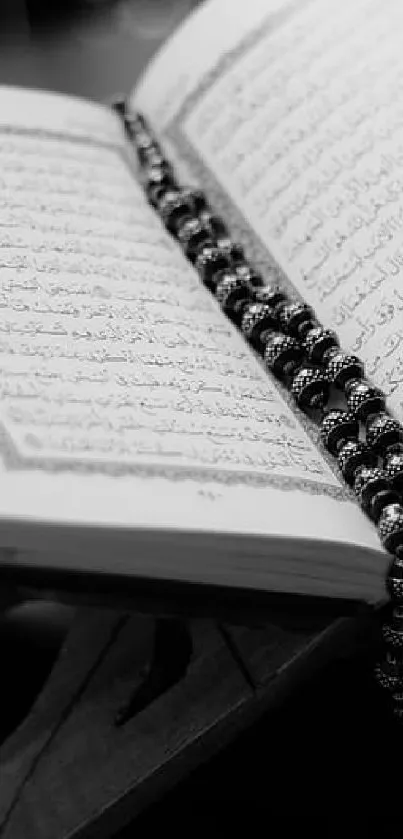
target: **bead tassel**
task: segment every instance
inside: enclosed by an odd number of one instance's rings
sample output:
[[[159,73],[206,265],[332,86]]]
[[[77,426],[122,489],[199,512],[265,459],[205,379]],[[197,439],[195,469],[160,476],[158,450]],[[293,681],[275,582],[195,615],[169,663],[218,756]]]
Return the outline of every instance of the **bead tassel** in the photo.
[[[278,284],[266,284],[248,261],[241,246],[232,240],[225,224],[211,209],[202,190],[183,189],[176,181],[174,172],[143,115],[121,113],[128,135],[137,152],[143,186],[149,201],[159,214],[168,231],[176,238],[205,285],[215,296],[227,316],[240,328],[244,337],[262,357],[270,372],[287,385],[299,408],[310,413],[320,408],[320,434],[323,445],[337,460],[344,479],[351,485],[362,508],[377,526],[381,542],[392,558],[386,581],[386,586],[392,602],[391,620],[384,625],[382,633],[386,651],[384,660],[376,666],[376,674],[379,684],[390,691],[396,719],[403,722],[403,507],[400,494],[403,490],[403,427],[388,414],[382,392],[366,381],[361,360],[342,351],[337,336],[318,322],[312,309],[304,303],[291,299]],[[346,410],[325,408],[331,386],[345,394]],[[364,424],[364,441],[359,438],[360,424]]]

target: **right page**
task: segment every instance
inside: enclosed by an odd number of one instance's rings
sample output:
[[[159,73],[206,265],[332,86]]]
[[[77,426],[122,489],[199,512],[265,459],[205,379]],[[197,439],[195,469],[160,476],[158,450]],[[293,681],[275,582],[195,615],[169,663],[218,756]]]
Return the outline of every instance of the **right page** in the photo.
[[[322,322],[338,332],[343,347],[359,355],[366,362],[367,376],[388,395],[388,406],[403,420],[403,52],[401,46],[403,7],[400,0],[288,0],[210,0],[186,23],[152,65],[133,97],[134,104],[144,110],[169,143],[176,160],[182,160],[183,174],[207,187],[215,207],[230,221],[233,232],[248,243],[249,253],[267,274],[278,270],[294,292],[313,306]]]

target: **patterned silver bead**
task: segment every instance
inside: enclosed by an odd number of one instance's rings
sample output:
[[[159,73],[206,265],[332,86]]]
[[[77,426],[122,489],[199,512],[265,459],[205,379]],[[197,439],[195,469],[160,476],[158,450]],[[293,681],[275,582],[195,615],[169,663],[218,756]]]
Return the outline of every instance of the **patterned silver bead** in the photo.
[[[274,283],[275,284],[267,284],[261,288],[256,290],[255,295],[256,301],[270,305],[273,309],[282,303],[285,303],[288,299],[285,293],[278,284]]]
[[[283,379],[292,373],[302,360],[302,352],[299,343],[291,337],[278,333],[272,333],[267,340],[264,352],[264,359],[267,366],[272,373],[279,379]]]
[[[326,413],[322,419],[320,427],[320,433],[323,444],[331,454],[336,455],[343,444],[349,440],[355,440],[358,438],[359,428],[358,422],[353,415],[340,409],[332,409]]]
[[[298,406],[303,410],[310,410],[322,407],[326,403],[329,392],[329,384],[321,368],[313,367],[303,367],[294,376],[291,386],[291,392]]]
[[[384,508],[390,504],[398,503],[399,499],[398,495],[391,486],[383,470],[378,467],[368,467],[364,466],[356,472],[354,483],[354,490],[358,500],[363,508],[371,518],[377,521]]]
[[[195,214],[199,216],[204,212],[209,209],[207,200],[205,195],[203,191],[192,187],[188,187],[183,189],[183,194],[191,203]]]
[[[377,460],[370,448],[360,441],[348,440],[340,449],[338,455],[338,464],[344,478],[348,484],[352,485],[354,481],[357,470],[365,466],[372,467],[377,465]]]
[[[322,364],[324,355],[330,348],[339,346],[338,339],[334,332],[321,326],[313,326],[305,335],[303,341],[303,346],[307,354],[310,361],[317,364]]]
[[[403,611],[402,607],[395,607],[393,610],[391,620],[383,625],[382,630],[383,641],[390,647],[397,650],[403,650]]]
[[[173,170],[169,163],[164,161],[161,165],[147,165],[143,167],[140,177],[149,201],[155,208],[163,193],[168,189],[176,189]]]
[[[250,265],[246,262],[235,265],[235,271],[239,277],[243,279],[247,282],[252,286],[258,289],[263,287],[263,280],[261,275]]]
[[[381,391],[364,380],[360,379],[353,379],[347,383],[345,389],[347,405],[350,411],[357,416],[359,420],[364,422],[372,415],[385,410],[385,398]]]
[[[366,440],[369,446],[374,449],[377,453],[382,454],[386,452],[390,447],[403,443],[403,429],[399,422],[391,417],[387,413],[383,412],[368,418],[366,425]]]
[[[399,492],[403,492],[403,451],[396,451],[392,450],[385,455],[384,462],[384,470],[393,487]]]
[[[209,290],[214,290],[223,273],[230,271],[230,260],[220,250],[217,246],[211,243],[201,245],[195,260],[195,267],[199,274],[203,282]]]
[[[157,203],[157,209],[166,227],[172,234],[176,234],[177,229],[184,221],[192,218],[193,212],[193,208],[191,203],[182,190],[167,190]]]
[[[252,298],[252,291],[249,285],[235,274],[231,272],[223,275],[219,281],[215,289],[215,295],[218,302],[219,302],[226,314],[237,322],[241,320],[244,307]]]
[[[362,378],[364,371],[364,366],[360,359],[353,355],[349,355],[338,349],[334,348],[325,353],[324,360],[326,367],[326,371],[330,382],[340,389],[343,389],[347,383],[352,379]]]
[[[377,524],[379,536],[384,547],[387,551],[393,553],[399,548],[403,547],[403,506],[397,503],[393,503],[384,507]]]
[[[221,217],[212,212],[210,209],[206,208],[199,213],[199,218],[202,223],[210,232],[214,240],[218,239],[222,239],[229,236],[227,228]]]
[[[154,136],[150,132],[142,130],[135,135],[134,141],[137,154],[140,163],[143,165],[151,161],[155,153],[161,153],[161,149]]]
[[[391,692],[395,692],[400,691],[403,687],[403,666],[400,657],[388,653],[386,659],[382,664],[378,664],[375,669],[375,676],[380,686],[385,689]]]
[[[386,585],[388,592],[392,600],[403,604],[403,558],[396,556],[392,561],[387,574]]]
[[[199,251],[207,244],[214,245],[208,229],[204,227],[198,218],[191,218],[184,221],[177,229],[177,237],[187,256],[194,263]]]
[[[241,329],[245,336],[252,344],[255,348],[260,349],[266,338],[268,333],[275,330],[278,325],[272,309],[268,304],[252,302],[247,304],[242,316],[241,325]]]
[[[225,236],[221,237],[217,237],[215,240],[216,245],[223,254],[230,260],[232,265],[235,266],[245,261],[245,255],[242,246],[238,243],[234,242],[229,236]]]
[[[315,315],[311,307],[306,304],[297,302],[287,302],[280,304],[277,308],[277,312],[282,329],[288,334],[296,338],[300,337],[300,329],[303,324],[307,327],[316,323]]]

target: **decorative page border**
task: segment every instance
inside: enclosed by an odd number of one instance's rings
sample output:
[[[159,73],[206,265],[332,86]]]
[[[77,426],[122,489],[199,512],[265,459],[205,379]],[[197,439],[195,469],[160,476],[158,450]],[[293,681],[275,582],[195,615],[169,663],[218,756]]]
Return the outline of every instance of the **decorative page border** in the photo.
[[[272,380],[280,396],[292,410],[297,419],[323,457],[338,481],[338,485],[322,483],[312,478],[298,478],[262,473],[256,471],[174,465],[162,465],[149,462],[133,464],[116,461],[88,460],[71,457],[65,459],[56,456],[24,455],[18,448],[0,415],[0,453],[3,458],[5,469],[14,471],[35,470],[50,473],[102,474],[115,477],[131,475],[144,478],[164,478],[174,481],[192,480],[201,483],[213,482],[229,486],[242,485],[291,491],[299,490],[312,495],[323,495],[340,500],[351,500],[351,493],[340,483],[332,461],[328,458],[320,444],[318,434],[308,420],[292,403],[288,394],[282,386]],[[0,135],[28,136],[39,139],[56,140],[111,150],[115,152],[126,164],[133,175],[130,157],[120,147],[113,143],[99,141],[87,136],[76,137],[66,133],[48,130],[19,128],[0,125]],[[185,138],[175,130],[175,142],[185,149],[195,166],[197,158],[186,145]],[[203,171],[203,178],[210,189],[210,180]],[[223,207],[224,215],[229,216],[228,211]]]

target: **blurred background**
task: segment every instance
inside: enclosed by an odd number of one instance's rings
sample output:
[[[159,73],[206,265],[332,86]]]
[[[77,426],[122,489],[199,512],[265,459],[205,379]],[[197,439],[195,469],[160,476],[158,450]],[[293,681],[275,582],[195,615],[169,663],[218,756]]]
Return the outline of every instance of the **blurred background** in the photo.
[[[118,92],[127,92],[132,87],[143,67],[159,46],[200,0],[0,0],[0,83],[45,88],[102,100]]]

